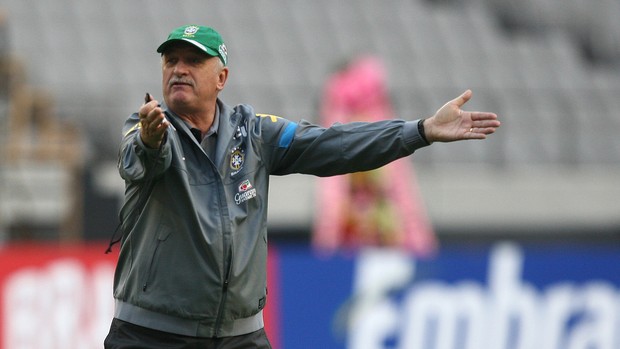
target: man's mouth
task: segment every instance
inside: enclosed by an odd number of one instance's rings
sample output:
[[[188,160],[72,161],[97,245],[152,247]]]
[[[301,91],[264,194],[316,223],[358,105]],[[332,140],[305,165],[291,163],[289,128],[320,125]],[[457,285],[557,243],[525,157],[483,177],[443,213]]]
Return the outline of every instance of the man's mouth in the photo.
[[[177,86],[193,86],[193,85],[191,81],[183,80],[178,79],[180,80],[170,80],[169,85],[170,86],[172,87]]]

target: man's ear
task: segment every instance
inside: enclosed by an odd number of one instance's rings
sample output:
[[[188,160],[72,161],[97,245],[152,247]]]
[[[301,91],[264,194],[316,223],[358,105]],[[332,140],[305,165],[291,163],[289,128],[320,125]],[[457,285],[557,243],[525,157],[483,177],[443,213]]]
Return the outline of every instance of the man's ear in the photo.
[[[218,78],[217,89],[221,91],[224,87],[226,83],[228,76],[229,71],[228,67],[223,67],[220,72],[219,71]]]

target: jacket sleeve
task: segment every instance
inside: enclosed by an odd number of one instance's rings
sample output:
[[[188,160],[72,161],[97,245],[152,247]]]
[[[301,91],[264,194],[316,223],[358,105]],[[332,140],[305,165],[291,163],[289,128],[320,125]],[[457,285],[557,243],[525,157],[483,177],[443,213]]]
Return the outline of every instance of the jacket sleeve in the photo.
[[[155,171],[154,176],[158,177],[171,165],[171,149],[169,141],[163,141],[161,150],[148,148],[142,141],[140,135],[140,124],[138,114],[134,113],[126,121],[123,128],[123,136],[119,150],[118,165],[119,172],[122,178],[127,182],[137,182],[141,181],[145,178],[148,171]]]
[[[417,126],[418,120],[410,121],[392,119],[375,122],[355,122],[343,124],[335,124],[328,128],[321,127],[305,121],[281,128],[289,132],[282,132],[281,138],[287,142],[280,142],[272,159],[272,174],[279,175],[294,173],[310,174],[320,176],[330,176],[374,169],[385,165],[399,158],[410,155],[416,150],[428,145],[419,134]]]

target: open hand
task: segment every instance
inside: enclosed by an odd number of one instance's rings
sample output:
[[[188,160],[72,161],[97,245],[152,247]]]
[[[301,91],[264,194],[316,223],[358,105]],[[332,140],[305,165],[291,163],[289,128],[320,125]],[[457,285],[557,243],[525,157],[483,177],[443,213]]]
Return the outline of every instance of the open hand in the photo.
[[[431,117],[424,121],[424,127],[427,140],[431,143],[436,141],[443,142],[448,142],[471,139],[486,139],[486,136],[493,133],[500,125],[496,114],[488,112],[471,112],[462,110],[461,107],[472,97],[472,90],[467,90],[458,97],[448,102],[443,106]]]

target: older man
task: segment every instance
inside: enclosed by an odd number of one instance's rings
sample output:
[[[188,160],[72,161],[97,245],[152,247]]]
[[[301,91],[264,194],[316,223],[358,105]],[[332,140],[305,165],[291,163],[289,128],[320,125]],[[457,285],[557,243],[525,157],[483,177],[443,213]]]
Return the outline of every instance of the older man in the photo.
[[[165,103],[161,105],[147,94],[147,102],[126,121],[119,156],[119,171],[126,184],[126,197],[121,213],[123,224],[120,254],[114,281],[115,317],[104,346],[109,348],[271,348],[263,328],[262,312],[267,298],[266,271],[267,249],[267,201],[269,176],[296,173],[329,176],[377,168],[437,141],[445,142],[469,139],[484,139],[500,125],[495,114],[484,112],[466,112],[460,108],[472,97],[469,90],[440,108],[432,117],[410,121],[390,120],[368,123],[337,124],[325,129],[305,121],[296,122],[272,115],[257,114],[250,105],[228,106],[217,97],[228,79],[227,50],[221,36],[212,28],[194,25],[175,28],[157,50],[162,56],[162,90]]]

